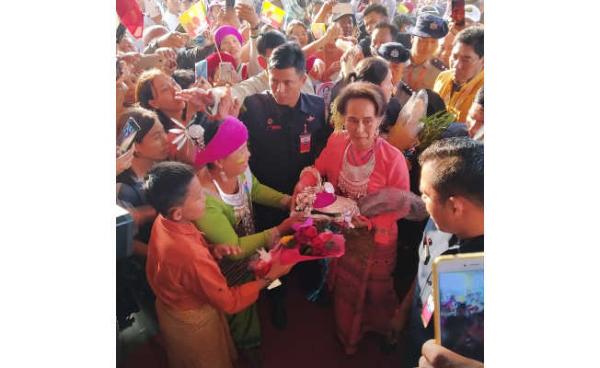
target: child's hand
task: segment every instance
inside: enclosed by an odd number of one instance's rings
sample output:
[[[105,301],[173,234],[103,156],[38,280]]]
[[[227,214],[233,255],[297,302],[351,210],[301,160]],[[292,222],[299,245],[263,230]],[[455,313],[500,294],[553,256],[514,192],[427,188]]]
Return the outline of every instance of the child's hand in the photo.
[[[222,259],[224,255],[225,256],[233,256],[241,254],[242,250],[239,246],[234,246],[223,244],[218,244],[213,247],[212,250],[213,257],[218,260]]]
[[[279,258],[274,258],[271,265],[271,268],[266,276],[268,278],[272,280],[274,280],[280,277],[289,273],[295,264],[295,263],[285,265],[280,262]]]

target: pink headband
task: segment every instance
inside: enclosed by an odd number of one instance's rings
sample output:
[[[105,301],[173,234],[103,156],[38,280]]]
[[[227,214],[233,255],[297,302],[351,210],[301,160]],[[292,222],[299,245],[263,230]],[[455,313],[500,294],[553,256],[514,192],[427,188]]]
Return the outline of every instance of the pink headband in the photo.
[[[205,149],[196,151],[195,163],[196,167],[200,167],[226,157],[242,146],[248,139],[248,130],[242,122],[233,116],[228,116],[219,127],[215,135],[205,147]]]
[[[229,35],[233,35],[237,38],[241,45],[243,45],[243,39],[241,35],[238,30],[234,27],[227,25],[223,25],[217,29],[214,36],[215,42],[218,48],[220,49],[221,47],[221,43],[224,38]]]

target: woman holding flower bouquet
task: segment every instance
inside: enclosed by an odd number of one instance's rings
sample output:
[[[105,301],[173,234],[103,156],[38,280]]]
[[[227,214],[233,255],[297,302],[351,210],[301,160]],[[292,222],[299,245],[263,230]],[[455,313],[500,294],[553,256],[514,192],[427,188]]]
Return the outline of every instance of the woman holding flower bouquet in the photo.
[[[409,173],[402,153],[379,136],[379,127],[382,121],[386,105],[384,93],[380,87],[368,82],[355,82],[344,88],[338,98],[337,110],[344,120],[345,130],[332,134],[314,167],[306,168],[301,174],[294,193],[300,193],[304,188],[319,185],[322,175],[335,187],[336,194],[357,200],[367,194],[388,187],[409,191]],[[332,261],[329,277],[330,286],[333,290],[334,308],[338,336],[348,354],[354,353],[363,334],[368,331],[378,332],[387,337],[391,334],[390,322],[398,302],[393,286],[392,272],[396,261],[397,220],[407,215],[408,207],[399,212],[382,213],[362,222],[364,226],[346,231],[346,253],[339,259]]]
[[[196,222],[196,226],[203,232],[206,239],[213,244],[237,245],[242,250],[240,254],[223,260],[219,265],[230,286],[238,285],[254,278],[248,268],[248,258],[261,248],[265,247],[269,248],[279,241],[280,235],[288,233],[297,217],[288,218],[279,225],[255,234],[252,202],[289,211],[291,197],[262,184],[251,173],[248,166],[249,152],[247,146],[248,132],[244,124],[236,118],[230,116],[222,121],[212,122],[203,121],[200,125],[204,128],[202,142],[196,155],[195,163],[197,167],[203,167],[196,173],[207,195],[205,212]],[[243,311],[228,317],[231,333],[236,345],[252,363],[258,359],[258,352],[256,348],[260,345],[260,328],[256,305],[253,304]]]

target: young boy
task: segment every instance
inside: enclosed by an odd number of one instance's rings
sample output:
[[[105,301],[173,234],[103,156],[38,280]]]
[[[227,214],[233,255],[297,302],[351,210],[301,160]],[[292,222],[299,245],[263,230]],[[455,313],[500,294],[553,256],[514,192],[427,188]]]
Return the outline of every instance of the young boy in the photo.
[[[203,214],[205,198],[193,168],[185,164],[171,161],[157,164],[148,173],[146,183],[148,201],[159,213],[154,223],[150,237],[146,270],[148,281],[156,296],[156,307],[160,328],[166,344],[169,367],[232,367],[236,354],[223,312],[237,313],[256,301],[260,290],[268,285],[275,279],[290,272],[292,265],[284,266],[275,261],[266,277],[230,289],[213,256],[218,258],[225,254],[234,254],[237,248],[220,245],[214,247],[212,255],[202,235],[193,222]]]

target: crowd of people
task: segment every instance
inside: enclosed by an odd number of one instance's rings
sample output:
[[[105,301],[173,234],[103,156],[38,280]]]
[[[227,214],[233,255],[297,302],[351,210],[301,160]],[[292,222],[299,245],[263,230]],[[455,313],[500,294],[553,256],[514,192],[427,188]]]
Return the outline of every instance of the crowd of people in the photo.
[[[262,0],[206,1],[207,23],[200,35],[189,35],[180,24],[180,15],[199,0],[130,0],[143,14],[143,32],[135,38],[131,29],[119,22],[116,33],[116,163],[117,203],[128,210],[135,223],[133,255],[117,262],[117,313],[120,326],[126,326],[136,308],[144,308],[156,317],[170,367],[234,367],[239,360],[252,367],[261,367],[261,329],[256,299],[268,297],[272,324],[283,331],[287,326],[286,275],[293,270],[307,290],[317,290],[315,300],[333,309],[337,336],[346,355],[355,354],[366,332],[380,334],[387,349],[404,344],[405,361],[398,361],[398,367],[483,367],[483,363],[459,355],[435,343],[432,323],[424,324],[420,316],[432,290],[432,259],[442,254],[483,252],[483,125],[484,36],[483,0],[466,1],[464,23],[455,20],[450,1],[386,0],[269,0],[287,14],[279,28],[262,13]],[[260,249],[271,249],[305,219],[305,213],[295,211],[297,194],[324,181],[331,183],[337,195],[354,200],[358,204],[357,230],[346,235],[346,254],[326,264],[319,262],[285,264],[275,258],[268,273],[257,277],[248,266],[250,258]],[[263,291],[279,277],[284,281],[282,286]],[[132,145],[122,145],[125,135],[133,134]]]

